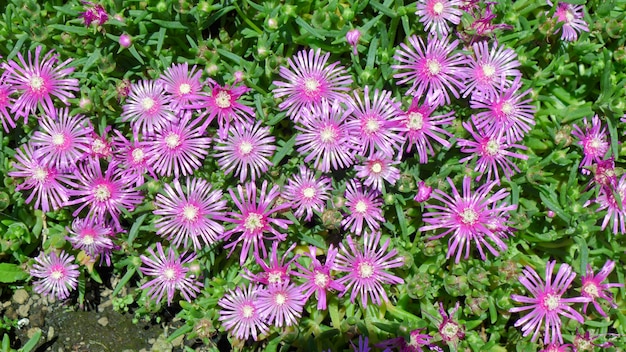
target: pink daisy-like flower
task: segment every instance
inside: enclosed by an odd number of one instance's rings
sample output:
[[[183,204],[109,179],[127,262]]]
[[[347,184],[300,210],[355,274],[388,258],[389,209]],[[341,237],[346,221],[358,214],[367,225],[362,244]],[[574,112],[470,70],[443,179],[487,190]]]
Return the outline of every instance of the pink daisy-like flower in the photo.
[[[259,302],[257,296],[259,288],[251,284],[243,289],[237,287],[234,291],[230,291],[218,301],[218,305],[221,307],[219,320],[222,324],[224,328],[237,338],[241,340],[247,340],[251,335],[254,340],[258,340],[258,336],[268,332],[268,327],[265,318],[260,316],[259,309]]]
[[[130,183],[138,187],[144,184],[145,179],[144,175],[148,174],[155,179],[158,178],[154,172],[154,165],[148,162],[152,156],[149,152],[151,143],[146,141],[139,141],[135,134],[131,143],[126,137],[116,130],[116,136],[113,140],[114,154],[114,159],[119,162],[120,172],[128,178]]]
[[[612,189],[617,187],[617,178],[616,174],[614,158],[612,157],[605,160],[599,160],[596,164],[592,165],[591,169],[593,173],[593,178],[589,182],[587,189],[593,188],[594,184],[602,188]]]
[[[345,291],[345,286],[341,284],[331,276],[331,272],[336,270],[335,258],[339,250],[331,244],[327,252],[324,265],[317,258],[317,247],[309,246],[309,251],[304,253],[310,260],[310,270],[305,267],[296,261],[295,266],[300,270],[293,273],[294,275],[302,278],[305,282],[300,286],[307,300],[315,293],[318,302],[317,307],[318,310],[327,310],[327,292],[333,290],[339,292]]]
[[[603,160],[605,155],[609,149],[610,144],[607,140],[606,126],[602,126],[601,119],[595,114],[591,121],[591,126],[588,125],[587,118],[583,118],[583,129],[574,123],[573,128],[572,135],[579,139],[578,144],[582,146],[583,150],[583,158],[580,163],[581,171],[585,175],[590,173],[590,171],[583,167],[589,166],[596,162]]]
[[[107,126],[105,130],[103,135],[100,135],[94,131],[93,127],[91,127],[91,132],[88,137],[88,142],[89,147],[87,152],[87,156],[94,158],[98,158],[107,159],[113,155],[111,143],[107,137],[107,133],[111,130],[111,126]]]
[[[130,86],[130,93],[126,102],[123,106],[122,121],[131,121],[131,127],[135,133],[141,132],[144,136],[151,136],[169,124],[178,120],[171,108],[172,96],[166,93],[164,86],[161,81],[147,80],[143,80]]]
[[[152,248],[148,248],[149,257],[141,255],[142,265],[139,269],[143,275],[153,276],[154,278],[140,286],[141,290],[148,289],[147,295],[156,302],[160,302],[166,292],[168,307],[172,302],[176,291],[179,291],[187,301],[191,301],[201,290],[203,284],[199,282],[191,275],[187,275],[189,268],[185,265],[197,259],[194,253],[187,256],[185,252],[180,256],[176,254],[172,248],[168,248],[167,256],[165,253],[160,242],[156,242],[157,253]]]
[[[615,266],[615,262],[608,259],[607,261],[599,272],[595,276],[592,267],[588,263],[587,268],[586,275],[581,277],[582,283],[582,287],[581,292],[582,296],[590,299],[596,309],[602,316],[606,317],[606,314],[597,300],[601,298],[607,301],[612,308],[618,308],[613,299],[612,293],[608,290],[613,287],[622,287],[625,285],[618,283],[602,283],[609,275],[613,270]],[[589,302],[585,302],[583,310],[586,314],[587,307]]]
[[[77,17],[83,18],[85,26],[88,27],[90,26],[92,22],[97,21],[99,26],[103,26],[109,17],[106,11],[100,4],[95,4],[91,2],[87,1],[81,1],[86,6],[85,11],[80,13]]]
[[[88,207],[88,217],[92,217],[101,222],[106,221],[106,214],[110,215],[116,226],[116,229],[121,229],[119,218],[123,208],[130,211],[143,201],[143,196],[137,191],[130,186],[129,178],[123,175],[118,172],[117,162],[111,161],[103,175],[99,160],[92,160],[79,165],[74,174],[75,181],[69,184],[74,188],[68,191],[68,196],[75,198],[65,202],[65,206],[74,205],[79,205],[78,209],[73,212],[73,216],[77,216],[84,208]]]
[[[515,51],[495,42],[490,49],[487,41],[481,41],[472,45],[474,55],[468,57],[468,63],[465,92],[462,97],[466,97],[471,94],[492,94],[496,95],[505,87],[510,87],[513,82],[509,80],[512,77],[517,77],[521,76],[521,72],[515,68],[521,65],[516,59],[517,55]]]
[[[547,345],[546,345],[544,349],[543,349],[538,352],[570,352],[573,345],[569,344],[564,344],[562,345],[558,343],[552,343]]]
[[[522,140],[535,124],[534,115],[536,109],[531,103],[531,99],[522,100],[530,94],[533,90],[529,89],[522,93],[518,92],[522,85],[520,77],[517,77],[509,87],[500,86],[496,94],[473,94],[470,103],[471,109],[487,109],[487,111],[482,111],[472,115],[472,120],[478,129],[483,130],[489,134],[495,134],[504,131],[508,143],[513,143]]]
[[[481,185],[473,194],[471,190],[472,178],[466,175],[463,180],[463,196],[459,193],[452,180],[448,178],[452,193],[451,196],[438,189],[433,192],[432,198],[442,204],[427,204],[425,208],[433,210],[423,214],[423,221],[428,225],[420,227],[419,232],[442,229],[442,233],[431,237],[427,240],[439,239],[451,233],[448,243],[447,259],[455,255],[455,263],[459,262],[463,253],[465,253],[465,259],[469,258],[472,241],[476,246],[482,259],[487,259],[482,247],[485,246],[495,257],[508,248],[499,236],[499,232],[492,230],[490,226],[494,217],[501,217],[516,209],[517,205],[508,205],[504,202],[498,203],[510,194],[504,189],[500,189],[494,195],[488,195],[496,184],[495,180]],[[489,243],[487,239],[495,244],[496,248]]]
[[[459,99],[459,89],[462,89],[465,76],[465,67],[468,60],[462,53],[453,53],[457,47],[459,41],[455,40],[450,43],[448,37],[440,39],[434,36],[429,36],[426,46],[421,38],[414,35],[409,38],[410,47],[402,42],[394,57],[400,64],[391,66],[392,68],[401,71],[393,76],[398,80],[398,84],[410,83],[412,87],[405,93],[420,97],[426,93],[426,101],[430,104],[437,106],[450,103],[450,94]]]
[[[52,166],[48,166],[37,157],[29,144],[25,144],[22,148],[18,149],[15,155],[16,163],[13,164],[13,170],[8,172],[8,176],[16,178],[24,178],[24,182],[20,184],[15,189],[19,191],[26,190],[32,190],[30,195],[25,202],[30,204],[35,198],[34,208],[47,212],[61,208],[65,202],[69,199],[67,187],[60,182],[67,184],[70,178]]]
[[[459,8],[462,4],[462,0],[420,0],[417,4],[417,10],[415,14],[420,17],[419,20],[425,26],[425,30],[433,34],[439,34],[446,37],[450,30],[450,24],[455,25],[459,24],[463,13]]]
[[[255,254],[256,263],[260,266],[263,271],[257,274],[253,274],[246,268],[246,275],[241,275],[254,283],[259,283],[266,286],[271,285],[275,285],[290,281],[290,265],[296,258],[294,257],[286,262],[284,262],[287,258],[288,254],[296,247],[296,243],[293,243],[282,255],[280,261],[278,258],[278,248],[279,242],[274,241],[268,258],[267,257],[263,259],[256,253]],[[265,260],[269,258],[269,265]]]
[[[76,163],[88,153],[90,141],[88,136],[92,131],[87,119],[82,115],[70,115],[68,107],[60,110],[56,120],[49,116],[42,117],[39,122],[41,130],[34,133],[30,142],[35,149],[35,155],[40,158],[44,164],[55,167],[61,170],[70,170],[75,168]]]
[[[420,328],[410,332],[408,341],[402,336],[383,341],[382,341],[375,346],[383,349],[383,352],[390,352],[394,351],[405,352],[424,352],[426,347],[430,350],[438,350],[436,346],[431,343],[432,337],[431,335],[422,333],[425,328]]]
[[[284,230],[292,223],[288,220],[271,217],[271,215],[291,207],[290,203],[274,204],[279,195],[279,187],[275,184],[268,193],[267,190],[267,181],[263,181],[260,193],[257,198],[257,186],[253,183],[249,183],[245,185],[245,189],[240,185],[237,186],[237,190],[238,198],[231,188],[228,192],[240,213],[233,212],[229,213],[230,217],[226,220],[236,226],[225,232],[223,238],[226,242],[232,235],[238,233],[242,234],[235,241],[225,246],[226,249],[230,248],[229,257],[238,243],[243,242],[240,258],[240,265],[243,265],[247,258],[251,244],[255,252],[258,256],[261,248],[264,257],[268,256],[265,246],[264,239],[279,241],[285,241],[286,235],[273,228],[276,226]],[[267,236],[268,231],[272,236]]]
[[[470,124],[464,122],[462,126],[470,133],[474,140],[458,139],[457,143],[461,148],[461,152],[471,154],[466,157],[459,160],[462,163],[477,158],[476,166],[474,170],[480,174],[475,178],[479,181],[486,172],[486,177],[485,182],[488,183],[493,179],[499,186],[500,182],[500,176],[498,170],[500,168],[508,181],[515,173],[520,171],[518,167],[513,163],[512,158],[527,160],[529,156],[522,154],[513,152],[508,149],[515,148],[524,150],[528,149],[523,145],[507,143],[502,132],[492,135],[487,134],[481,131],[475,132]]]
[[[70,291],[76,289],[78,282],[79,271],[77,270],[79,266],[72,263],[75,258],[62,250],[59,256],[55,251],[47,255],[43,251],[37,257],[30,271],[31,276],[38,279],[33,284],[34,291],[40,294],[50,297],[55,297],[59,299],[65,299],[69,297]]]
[[[577,329],[572,346],[574,347],[576,352],[588,351],[592,351],[597,350],[596,347],[604,349],[615,346],[612,342],[597,343],[593,342],[601,336],[595,336],[591,335],[589,331],[587,331],[583,334],[579,333]]]
[[[4,130],[8,133],[12,129],[16,127],[16,123],[15,122],[18,118],[18,116],[9,113],[15,103],[15,98],[11,96],[16,92],[16,89],[11,85],[0,83],[0,122],[2,123]],[[0,76],[0,81],[5,81],[5,75]]]
[[[284,282],[280,284],[271,285],[264,289],[257,292],[259,313],[261,317],[265,318],[268,323],[278,327],[295,325],[300,317],[305,303],[306,299],[302,292],[300,287],[296,286],[292,283]]]
[[[346,201],[346,206],[350,212],[347,216],[341,223],[344,229],[349,230],[359,236],[364,230],[363,225],[365,223],[371,232],[380,228],[380,223],[385,221],[382,215],[380,194],[376,192],[368,192],[358,181],[352,180],[347,184],[345,195]]]
[[[295,174],[288,180],[288,184],[284,186],[284,191],[281,193],[283,198],[290,202],[295,216],[301,218],[306,211],[305,221],[310,221],[313,215],[313,211],[320,213],[324,212],[325,203],[329,198],[329,193],[331,189],[331,180],[326,177],[316,178],[314,174],[305,165],[300,165],[299,174]]]
[[[561,39],[567,41],[577,41],[579,32],[590,32],[587,23],[583,20],[584,12],[584,5],[576,5],[565,2],[557,2],[557,7],[554,14],[558,23],[562,23],[562,30]],[[546,0],[546,2],[549,6],[553,6],[552,1]]]
[[[568,264],[562,264],[553,282],[552,276],[556,261],[550,261],[546,264],[545,279],[545,284],[532,267],[528,266],[524,268],[519,280],[532,295],[532,297],[511,294],[511,300],[528,305],[521,307],[513,307],[509,311],[513,313],[533,310],[521,318],[513,325],[517,327],[522,326],[523,337],[533,332],[532,341],[536,341],[545,319],[544,338],[544,344],[559,342],[563,343],[561,332],[561,316],[576,320],[583,324],[584,317],[569,305],[576,303],[585,303],[591,300],[586,297],[563,298],[563,296],[570,288],[576,274]]]
[[[345,109],[337,99],[331,103],[324,99],[320,103],[302,111],[301,124],[297,124],[295,128],[300,132],[296,138],[297,152],[307,155],[304,160],[307,164],[314,159],[314,167],[323,172],[329,172],[331,168],[335,170],[351,166],[354,161],[354,157],[358,144],[355,132],[345,123],[352,112],[351,108]]]
[[[320,49],[315,50],[311,49],[308,52],[304,50],[298,52],[295,57],[287,59],[289,68],[280,66],[279,75],[287,82],[277,81],[272,82],[277,86],[272,92],[276,98],[286,97],[285,101],[279,104],[279,109],[283,111],[295,122],[300,122],[302,111],[318,106],[324,99],[331,101],[346,101],[353,81],[343,66],[339,66],[339,61],[328,65],[327,63],[330,53],[322,54]]]
[[[223,198],[222,190],[212,190],[210,185],[207,181],[197,178],[187,179],[186,187],[182,187],[178,179],[173,180],[173,185],[168,184],[164,185],[163,193],[158,194],[154,203],[155,209],[153,213],[159,216],[155,222],[157,234],[168,239],[177,247],[182,246],[187,249],[191,242],[195,251],[200,250],[202,246],[200,239],[207,246],[214,244],[224,232],[224,226],[219,222],[225,219],[224,212],[226,208],[226,202]]]
[[[363,237],[363,245],[362,250],[355,243],[350,235],[346,238],[349,248],[348,250],[343,243],[340,243],[341,252],[336,255],[337,271],[348,273],[337,281],[340,284],[345,285],[346,289],[342,295],[351,290],[350,300],[354,303],[357,296],[360,296],[362,306],[366,307],[369,300],[378,305],[388,300],[383,284],[401,284],[405,282],[402,279],[389,273],[387,269],[399,267],[404,264],[404,258],[399,256],[397,250],[393,249],[387,253],[390,242],[388,238],[379,249],[381,238],[381,232],[375,232],[370,234],[365,233]]]
[[[369,86],[365,86],[363,94],[365,99],[362,100],[360,94],[356,92],[354,94],[354,100],[348,103],[353,107],[352,116],[346,125],[359,136],[361,149],[359,151],[360,155],[365,156],[374,154],[375,150],[380,150],[389,157],[400,154],[402,150],[401,146],[404,142],[404,138],[399,134],[403,131],[400,122],[400,105],[391,98],[391,92],[389,91],[375,89],[373,100],[370,97]]]
[[[17,53],[19,62],[11,60],[1,66],[7,71],[2,83],[14,86],[19,95],[10,111],[18,116],[24,116],[24,123],[26,123],[29,115],[36,112],[37,107],[40,103],[44,113],[51,118],[56,118],[56,111],[52,99],[53,95],[66,105],[70,105],[68,99],[75,97],[71,91],[78,91],[78,80],[73,78],[65,78],[74,71],[74,67],[66,67],[72,60],[71,58],[57,65],[58,61],[58,55],[51,51],[40,57],[42,46],[38,46],[35,50],[34,59],[29,50],[27,64],[21,53]]]
[[[603,220],[602,229],[603,231],[611,222],[614,235],[620,233],[622,234],[626,234],[626,207],[624,207],[624,202],[626,199],[626,173],[620,179],[615,188],[602,187],[595,202],[599,204],[597,211],[608,210]],[[618,200],[615,195],[620,195]]]
[[[446,148],[450,148],[451,144],[446,140],[454,137],[451,133],[439,126],[451,125],[455,118],[454,111],[441,115],[432,116],[436,107],[432,106],[428,103],[422,104],[419,103],[419,97],[414,97],[410,107],[401,117],[401,122],[405,128],[403,130],[408,140],[406,152],[410,151],[414,145],[419,156],[419,162],[423,164],[428,162],[428,155],[436,155],[430,140],[431,138]]]
[[[195,126],[194,122],[190,122],[191,112],[186,112],[179,122],[171,122],[164,125],[149,142],[150,146],[147,153],[151,156],[147,163],[153,166],[156,173],[161,176],[170,176],[174,175],[176,177],[190,175],[202,166],[202,161],[207,155],[211,139],[203,136],[200,128]]]
[[[439,302],[439,312],[442,318],[442,320],[438,327],[439,334],[442,340],[447,343],[452,345],[457,346],[460,340],[465,338],[465,333],[463,328],[458,322],[453,319],[453,317],[459,308],[460,305],[458,301],[454,307],[448,314],[445,310],[442,302]]]
[[[383,153],[379,151],[365,160],[363,165],[355,165],[356,176],[362,179],[365,179],[364,184],[381,193],[383,189],[383,179],[393,186],[400,177],[399,169],[393,166],[399,164],[399,161],[395,161]]]
[[[82,250],[90,257],[94,259],[100,254],[102,263],[103,260],[107,265],[111,264],[110,256],[114,246],[111,237],[113,233],[112,229],[106,226],[102,223],[92,218],[75,218],[72,223],[72,227],[67,229],[70,235],[66,238],[76,250]]]
[[[241,96],[251,90],[245,86],[228,86],[230,85],[221,86],[216,82],[211,80],[211,95],[202,94],[193,102],[188,105],[188,108],[203,110],[198,118],[199,121],[205,119],[201,126],[201,130],[204,131],[216,116],[218,121],[218,135],[222,140],[227,137],[230,127],[232,121],[243,124],[252,124],[255,118],[255,114],[252,108],[245,105],[238,101]]]
[[[264,174],[272,164],[269,159],[277,148],[274,144],[275,138],[269,134],[269,127],[262,127],[260,120],[255,125],[247,124],[235,123],[225,140],[221,140],[219,144],[213,148],[217,151],[214,156],[218,158],[218,163],[226,175],[234,171],[235,176],[239,176],[240,182],[245,182],[249,174],[251,182]]]
[[[186,108],[190,103],[198,101],[202,87],[200,80],[202,71],[193,66],[190,71],[187,62],[181,64],[175,65],[174,64],[163,73],[159,80],[165,91],[172,96],[171,105],[174,110]]]

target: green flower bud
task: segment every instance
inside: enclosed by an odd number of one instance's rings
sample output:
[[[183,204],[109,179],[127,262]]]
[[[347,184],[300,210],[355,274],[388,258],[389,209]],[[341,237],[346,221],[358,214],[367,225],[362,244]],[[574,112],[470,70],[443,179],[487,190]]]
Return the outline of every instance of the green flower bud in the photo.
[[[10,204],[10,198],[8,194],[4,192],[0,192],[0,211],[2,211],[6,209]]]

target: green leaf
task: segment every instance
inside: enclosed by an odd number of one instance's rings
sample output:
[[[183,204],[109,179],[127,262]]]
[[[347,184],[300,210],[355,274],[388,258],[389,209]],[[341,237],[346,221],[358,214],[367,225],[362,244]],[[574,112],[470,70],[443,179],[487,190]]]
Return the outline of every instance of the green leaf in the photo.
[[[127,243],[131,246],[133,242],[136,237],[137,237],[140,227],[143,223],[148,214],[144,214],[137,218],[137,219],[133,224],[130,231],[129,232]]]
[[[189,29],[178,21],[168,21],[156,19],[151,19],[152,22],[160,26],[161,27],[168,29],[177,29],[186,30]]]
[[[317,38],[320,39],[324,40],[325,38],[324,36],[319,33],[319,31],[314,28],[310,25],[303,19],[299,16],[296,20],[296,23],[305,30]]]
[[[135,59],[137,59],[141,64],[145,64],[145,63],[143,59],[140,55],[136,49],[134,45],[128,48],[128,49]]]
[[[341,323],[341,317],[339,313],[338,306],[338,300],[337,298],[333,296],[330,300],[328,305],[329,313],[331,319],[331,323],[334,328],[340,329]]]
[[[580,273],[585,273],[586,271],[587,266],[588,262],[589,252],[588,246],[586,240],[581,236],[575,236],[574,239],[578,246],[580,253]]]
[[[0,282],[5,283],[11,283],[27,279],[30,275],[22,269],[19,265],[15,264],[5,263],[0,263]]]
[[[561,219],[567,223],[570,223],[571,218],[562,208],[558,202],[556,193],[552,190],[550,190],[545,186],[542,185],[539,195],[542,201],[547,207],[555,212]]]
[[[117,295],[121,290],[130,280],[135,273],[137,268],[131,267],[122,278],[118,284],[115,288],[111,295],[113,297]]]
[[[189,325],[183,325],[171,334],[167,339],[168,342],[171,342],[180,336],[184,335],[192,331],[193,329],[193,327]]]
[[[63,32],[73,33],[78,35],[81,36],[86,36],[90,33],[88,29],[84,27],[72,26],[57,24],[51,24],[53,25],[48,25],[48,28],[52,28]]]
[[[292,153],[296,140],[296,135],[293,135],[288,141],[284,142],[282,146],[280,148],[275,154],[272,160],[273,165],[276,166],[281,162],[286,155]]]
[[[42,334],[42,330],[40,328],[27,342],[19,351],[22,352],[29,352],[35,348],[40,339]]]
[[[156,49],[157,55],[159,54],[163,46],[164,41],[166,33],[166,29],[165,27],[161,27],[158,34],[157,44],[157,48]]]
[[[397,16],[396,12],[392,10],[389,6],[393,3],[393,0],[389,1],[389,0],[382,4],[375,1],[371,1],[370,3],[372,6],[374,8],[380,12],[392,18],[394,18]]]

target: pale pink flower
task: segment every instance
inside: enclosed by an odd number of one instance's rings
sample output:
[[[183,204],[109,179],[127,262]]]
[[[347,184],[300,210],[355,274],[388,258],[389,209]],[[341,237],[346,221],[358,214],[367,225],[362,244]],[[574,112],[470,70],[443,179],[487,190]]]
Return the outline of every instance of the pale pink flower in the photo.
[[[256,286],[250,284],[242,290],[239,286],[234,290],[229,291],[218,301],[218,305],[222,308],[219,312],[219,320],[222,324],[224,328],[237,338],[244,341],[251,337],[255,340],[259,340],[259,335],[266,334],[268,330],[266,319],[260,315],[259,308],[259,302],[257,296],[260,289]]]
[[[56,252],[52,252],[47,255],[43,252],[40,252],[39,256],[35,258],[35,262],[29,272],[31,276],[38,279],[33,284],[33,290],[38,293],[50,297],[55,297],[59,299],[65,299],[69,297],[70,291],[76,289],[78,282],[79,271],[77,270],[79,266],[73,263],[75,258],[62,250],[58,256]]]
[[[613,287],[623,287],[625,284],[617,283],[603,283],[608,277],[615,267],[615,262],[608,259],[598,274],[594,274],[592,267],[588,263],[587,268],[586,275],[581,277],[582,285],[581,292],[582,296],[590,299],[596,309],[603,317],[607,316],[598,301],[598,299],[603,299],[607,301],[612,308],[618,308],[617,304],[613,300],[613,296],[609,289]],[[587,307],[589,302],[584,302],[583,310],[586,314]]]
[[[83,219],[79,218],[75,218],[72,224],[71,228],[66,228],[70,235],[66,237],[75,249],[83,251],[94,260],[97,256],[101,256],[101,262],[105,261],[107,265],[111,265],[111,253],[114,247],[112,240],[114,233],[112,229],[96,219],[87,217]]]
[[[582,32],[590,32],[587,24],[583,18],[584,14],[584,5],[576,5],[561,1],[557,1],[557,6],[554,15],[556,18],[558,23],[562,23],[562,30],[561,39],[567,41],[576,41],[578,38],[578,34]],[[547,5],[553,6],[552,1],[546,0]]]
[[[453,317],[459,308],[460,305],[458,301],[454,307],[448,314],[445,310],[442,302],[439,302],[439,312],[442,318],[442,320],[438,327],[438,331],[440,336],[443,341],[454,346],[455,346],[455,351],[460,340],[465,338],[464,327],[458,322],[453,319]]]
[[[291,203],[292,208],[296,217],[302,217],[306,211],[305,221],[310,221],[313,215],[313,211],[320,213],[324,212],[325,203],[329,198],[329,193],[331,189],[331,180],[326,177],[316,178],[312,171],[305,166],[301,165],[299,170],[299,174],[295,174],[288,180],[288,184],[284,186],[284,190],[282,196]]]
[[[317,310],[327,310],[327,293],[335,291],[342,293],[345,289],[345,286],[332,277],[332,271],[336,271],[337,267],[335,260],[338,250],[331,244],[327,251],[324,265],[317,258],[317,247],[309,246],[309,251],[304,253],[311,261],[308,269],[296,261],[295,266],[300,270],[293,273],[293,275],[303,278],[305,282],[300,286],[304,294],[308,300],[314,293],[318,301]]]
[[[269,323],[277,327],[296,325],[301,315],[306,299],[299,287],[288,281],[271,285],[262,290],[259,290],[257,294],[259,314]]]
[[[119,162],[120,173],[126,175],[131,183],[138,187],[144,184],[145,179],[144,175],[149,174],[152,178],[157,179],[154,169],[154,165],[148,161],[151,159],[150,149],[151,143],[146,141],[139,141],[138,135],[133,136],[132,142],[115,129],[116,136],[113,140],[114,154],[114,159]]]
[[[436,107],[427,103],[419,104],[419,97],[414,97],[410,107],[405,113],[401,115],[401,123],[404,127],[403,131],[407,138],[407,145],[406,152],[410,151],[414,145],[419,156],[419,162],[423,164],[428,162],[428,155],[434,156],[435,152],[431,143],[431,139],[442,145],[446,148],[450,148],[451,144],[447,141],[454,136],[440,126],[451,125],[455,119],[453,111],[440,115],[433,116]]]
[[[400,170],[392,165],[399,165],[399,161],[394,160],[385,154],[379,151],[378,150],[375,154],[365,159],[362,165],[356,165],[354,168],[357,172],[356,176],[364,180],[364,185],[370,187],[374,190],[382,192],[384,187],[383,179],[393,186],[400,177]]]
[[[590,174],[590,171],[583,167],[589,166],[596,162],[603,160],[609,150],[610,144],[607,140],[607,135],[606,126],[603,126],[601,121],[597,114],[593,116],[590,127],[588,123],[586,116],[583,120],[583,126],[580,127],[574,123],[572,134],[574,136],[579,140],[577,144],[581,145],[583,149],[583,158],[580,163],[581,173],[586,174]]]
[[[9,112],[12,108],[15,103],[15,99],[13,96],[16,90],[13,86],[8,84],[0,83],[0,122],[2,123],[4,130],[8,133],[12,129],[16,127],[16,120],[20,117],[16,115]],[[0,81],[5,81],[5,76],[4,74],[0,77]]]
[[[419,21],[425,26],[425,30],[433,34],[439,34],[442,36],[446,36],[450,31],[450,24],[455,25],[459,25],[463,12],[459,8],[462,4],[462,0],[421,0],[417,2],[417,11],[414,13],[419,17]]]
[[[499,45],[495,41],[490,50],[488,41],[481,41],[472,45],[474,55],[468,56],[468,64],[466,82],[466,87],[463,96],[464,98],[471,94],[498,94],[503,88],[512,86],[511,78],[520,77],[522,72],[515,68],[520,66],[520,62],[516,60],[517,55],[514,50],[503,45]]]
[[[379,192],[371,192],[364,188],[360,182],[351,179],[347,184],[345,195],[346,201],[346,206],[349,210],[349,214],[341,222],[343,228],[352,232],[357,235],[360,235],[365,231],[364,226],[365,224],[370,231],[379,230],[381,223],[385,221],[381,211],[382,201]]]
[[[165,88],[161,82],[152,80],[142,80],[142,81],[132,84],[130,88],[130,93],[126,102],[123,106],[123,111],[121,115],[122,121],[131,121],[131,127],[135,133],[141,132],[144,136],[151,136],[169,124],[177,120],[177,119],[171,107],[172,96],[165,93]]]
[[[190,71],[187,62],[176,65],[174,64],[167,69],[160,78],[158,81],[162,83],[164,90],[172,96],[171,105],[176,110],[186,108],[190,103],[198,101],[203,85],[200,81],[202,71],[193,66]]]
[[[273,241],[271,250],[268,257],[262,258],[256,253],[254,254],[256,262],[263,271],[257,274],[253,274],[246,268],[246,274],[242,275],[244,277],[254,283],[262,284],[266,286],[271,285],[275,285],[290,281],[291,269],[290,270],[291,263],[297,258],[294,257],[287,261],[288,254],[297,246],[295,242],[282,254],[280,260],[278,257],[278,241]],[[269,258],[269,264],[265,261]]]
[[[600,190],[598,196],[595,201],[599,206],[597,211],[601,211],[606,209],[607,212],[602,223],[602,231],[610,224],[612,224],[612,229],[614,234],[626,234],[626,207],[624,207],[624,202],[626,199],[626,173],[620,179],[615,188],[603,187]],[[619,199],[615,197],[619,194]]]

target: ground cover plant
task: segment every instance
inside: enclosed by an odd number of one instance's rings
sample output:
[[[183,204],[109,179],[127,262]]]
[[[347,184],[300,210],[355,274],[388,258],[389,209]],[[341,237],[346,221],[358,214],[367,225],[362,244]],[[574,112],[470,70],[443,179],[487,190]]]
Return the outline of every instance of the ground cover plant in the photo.
[[[164,1],[44,2],[12,0],[3,9],[0,27],[0,117],[2,190],[0,194],[0,285],[3,295],[19,286],[70,304],[83,305],[88,281],[102,282],[103,270],[122,279],[114,289],[115,307],[130,310],[137,319],[151,320],[168,307],[186,322],[170,338],[200,339],[209,349],[242,350],[560,351],[619,350],[626,348],[626,321],[624,275],[626,218],[623,161],[625,62],[624,1],[459,1],[455,0],[385,1]],[[15,324],[6,320],[0,327],[9,331]]]

